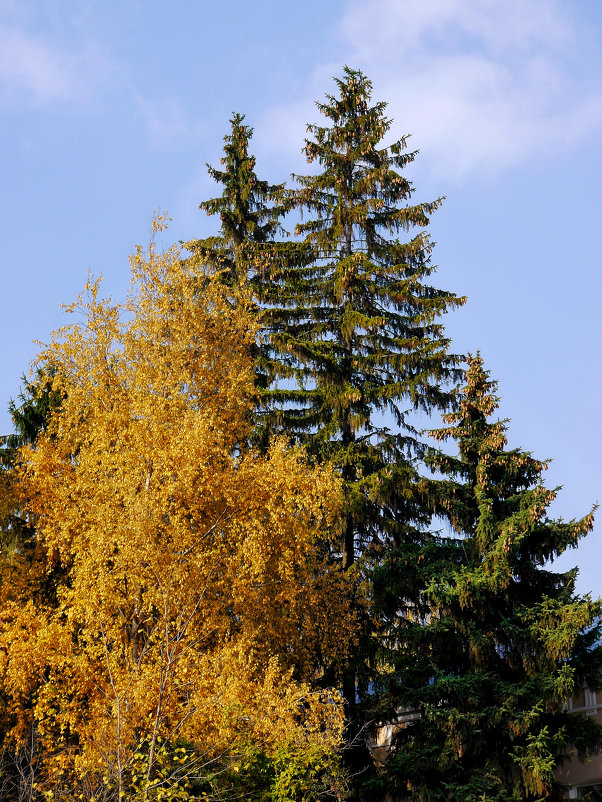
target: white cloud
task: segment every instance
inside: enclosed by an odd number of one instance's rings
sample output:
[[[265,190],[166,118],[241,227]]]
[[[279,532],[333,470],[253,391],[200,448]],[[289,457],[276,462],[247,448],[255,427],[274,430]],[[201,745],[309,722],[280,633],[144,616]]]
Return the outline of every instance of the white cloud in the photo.
[[[99,84],[112,69],[97,43],[92,39],[84,36],[70,24],[71,20],[65,19],[54,33],[48,30],[42,35],[30,29],[35,20],[22,9],[15,7],[13,3],[0,0],[0,12],[5,19],[0,24],[0,89],[4,100],[32,102],[39,105],[57,102],[82,102],[88,99]]]
[[[39,38],[5,26],[0,28],[0,39],[2,43],[0,50],[0,82],[11,92],[25,91],[38,101],[49,101],[68,98],[81,93],[81,82],[70,56],[52,47]]]
[[[352,1],[341,23],[342,30],[359,58],[390,57],[393,48],[398,50],[402,59],[430,52],[436,56],[436,49],[461,51],[469,48],[481,48],[497,54],[525,51],[537,46],[557,47],[567,43],[572,35],[558,0],[472,0],[374,0]]]
[[[602,128],[602,82],[594,77],[600,72],[586,67],[593,50],[579,21],[570,13],[573,8],[569,0],[367,0],[352,0],[340,22],[345,61],[352,67],[361,67],[374,83],[374,98],[388,100],[388,114],[395,119],[395,133],[413,133],[412,144],[428,155],[429,170],[446,172],[449,177],[460,178],[471,171],[498,171],[532,157],[544,158]],[[309,104],[298,102],[271,111],[268,116],[272,128],[280,122],[284,131],[299,130],[295,119]],[[319,84],[321,92],[332,91],[332,81],[324,81],[326,68],[329,75],[340,74],[342,66],[320,65],[314,74],[312,90]]]
[[[199,139],[205,130],[204,124],[192,116],[190,112],[181,101],[174,97],[149,98],[136,89],[128,79],[125,84],[136,105],[143,117],[150,146],[156,150],[169,150],[179,148],[184,141],[193,141]]]

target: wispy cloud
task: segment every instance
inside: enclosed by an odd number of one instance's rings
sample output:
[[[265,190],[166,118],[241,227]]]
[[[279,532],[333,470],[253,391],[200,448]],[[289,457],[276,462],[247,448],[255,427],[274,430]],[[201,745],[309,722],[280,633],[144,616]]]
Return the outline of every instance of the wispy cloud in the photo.
[[[98,48],[92,42],[78,42],[66,47],[53,44],[48,38],[7,23],[0,25],[0,88],[5,98],[24,99],[41,105],[53,102],[81,102],[89,96],[92,87],[106,71],[107,66]]]
[[[132,82],[126,81],[128,91],[143,119],[150,146],[155,150],[171,150],[182,146],[182,142],[187,144],[200,138],[204,132],[205,126],[201,120],[193,115],[185,105],[182,100],[173,96],[151,97],[145,95],[133,86]]]
[[[376,98],[389,101],[388,113],[396,119],[395,131],[413,133],[412,144],[428,154],[429,169],[446,171],[449,177],[459,178],[473,171],[496,172],[531,157],[542,158],[554,154],[558,148],[570,148],[581,138],[602,129],[602,80],[591,77],[600,71],[588,69],[587,59],[595,52],[582,23],[570,11],[575,8],[565,0],[455,0],[352,0],[341,20],[339,33],[344,41],[343,57],[350,66],[361,67],[374,82]],[[280,123],[285,131],[299,128],[295,118],[310,106],[300,102],[269,111],[270,128]],[[331,81],[324,81],[325,73],[340,74],[341,66],[329,64],[317,67],[312,88],[320,84],[323,90],[331,91]]]
[[[59,17],[32,13],[31,8],[18,9],[11,0],[0,0],[0,104],[25,104],[37,107],[47,107],[57,103],[75,105],[85,108],[88,102],[100,100],[104,111],[109,115],[118,113],[137,114],[142,123],[151,150],[173,149],[200,136],[203,126],[190,112],[183,100],[175,96],[152,94],[138,87],[130,63],[116,56],[110,42],[94,31],[92,19],[65,14]],[[43,34],[38,31],[41,22]]]
[[[80,80],[70,57],[65,53],[50,46],[38,37],[4,26],[0,30],[0,39],[2,43],[0,50],[0,81],[5,89],[12,93],[25,91],[37,101],[50,101],[58,99],[66,99],[81,92]]]

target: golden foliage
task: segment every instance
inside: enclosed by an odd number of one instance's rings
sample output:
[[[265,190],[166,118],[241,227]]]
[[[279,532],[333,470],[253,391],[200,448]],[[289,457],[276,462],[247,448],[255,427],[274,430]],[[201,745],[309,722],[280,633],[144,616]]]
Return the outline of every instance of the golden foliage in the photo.
[[[2,612],[0,666],[3,690],[10,702],[17,738],[34,722],[54,769],[78,773],[105,772],[121,790],[138,743],[150,744],[149,773],[158,739],[193,743],[196,754],[211,758],[250,743],[269,752],[283,743],[306,743],[332,750],[340,744],[343,720],[339,695],[310,690],[320,663],[332,667],[343,661],[354,630],[348,611],[349,579],[327,561],[325,543],[336,531],[341,484],[329,470],[308,468],[301,453],[277,441],[264,456],[247,449],[253,386],[249,352],[256,330],[244,296],[232,303],[217,279],[203,265],[182,256],[176,247],[162,254],[152,244],[146,253],[139,248],[132,258],[132,288],[124,305],[99,299],[99,282],[89,281],[84,297],[68,309],[83,319],[59,331],[39,359],[57,369],[54,382],[65,400],[44,434],[21,454],[20,490],[45,555],[45,571],[63,571],[54,600],[45,606],[14,598]]]

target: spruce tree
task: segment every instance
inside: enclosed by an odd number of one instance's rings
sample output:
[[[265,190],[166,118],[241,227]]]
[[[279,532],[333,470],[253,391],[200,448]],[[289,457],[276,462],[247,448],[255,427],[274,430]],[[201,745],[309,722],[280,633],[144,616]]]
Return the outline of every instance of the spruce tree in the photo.
[[[267,428],[283,432],[304,445],[313,460],[334,464],[343,478],[346,496],[339,559],[347,571],[361,558],[357,575],[370,587],[372,568],[382,560],[384,551],[395,546],[412,552],[434,546],[426,528],[431,520],[418,462],[426,450],[411,422],[411,414],[449,409],[453,404],[452,384],[460,379],[459,358],[451,354],[440,318],[465,300],[431,285],[431,241],[425,229],[442,200],[412,203],[413,185],[403,172],[418,154],[408,150],[406,136],[387,147],[382,144],[391,127],[384,102],[371,102],[372,84],[361,72],[346,67],[341,79],[335,79],[338,92],[316,106],[326,119],[325,125],[309,125],[304,151],[308,161],[319,166],[317,174],[293,177],[299,186],[286,194],[289,209],[302,216],[295,230],[298,241],[285,258],[273,258],[262,286],[266,347],[266,388],[262,394]],[[341,681],[349,718],[347,763],[352,774],[370,775],[371,762],[364,743],[376,701],[373,691],[380,670],[374,659],[381,626],[369,606],[357,601],[363,618],[353,659]],[[415,576],[408,574],[405,594],[415,596],[419,591]]]
[[[303,244],[302,259],[275,262],[264,287],[265,317],[272,357],[273,381],[263,397],[280,429],[304,444],[316,459],[335,462],[344,478],[349,496],[341,561],[347,569],[371,543],[399,542],[422,515],[421,507],[409,489],[416,476],[412,460],[423,448],[407,418],[407,410],[430,411],[450,407],[449,383],[458,379],[457,358],[448,352],[449,341],[444,337],[441,315],[464,300],[430,285],[432,245],[424,229],[442,200],[411,205],[412,184],[401,172],[417,155],[406,150],[406,137],[385,148],[381,143],[391,126],[383,102],[371,103],[372,83],[360,72],[346,67],[342,79],[336,79],[338,94],[317,105],[329,124],[307,126],[313,138],[305,141],[306,158],[322,168],[316,175],[294,176],[300,186],[288,193],[289,205],[306,217],[295,229]],[[399,233],[419,229],[408,242],[400,240]]]
[[[602,727],[591,718],[568,714],[564,702],[587,681],[594,690],[600,685],[602,650],[599,646],[601,602],[575,595],[576,570],[556,574],[547,563],[573,546],[592,528],[592,513],[570,523],[548,519],[546,509],[557,494],[543,485],[541,477],[546,465],[525,451],[507,448],[506,422],[491,420],[499,402],[479,356],[472,358],[459,410],[444,417],[449,426],[433,433],[440,440],[454,440],[458,446],[458,456],[436,455],[431,464],[445,477],[438,481],[439,503],[437,511],[451,522],[456,535],[441,540],[447,552],[446,561],[426,561],[420,567],[426,588],[422,608],[403,609],[406,552],[390,551],[375,577],[375,594],[392,639],[382,659],[389,667],[387,687],[391,708],[404,711],[380,785],[396,799],[506,802],[522,800],[561,800],[565,791],[554,774],[573,749],[582,758],[596,752],[602,743]]]
[[[265,320],[265,301],[269,286],[268,273],[278,265],[287,265],[302,260],[303,248],[298,243],[285,241],[281,238],[287,234],[280,222],[291,205],[285,196],[284,183],[273,185],[257,176],[255,156],[248,149],[254,130],[244,123],[245,116],[234,112],[230,120],[231,132],[224,137],[224,152],[220,162],[223,169],[219,170],[207,164],[209,174],[223,189],[221,195],[202,202],[199,207],[210,216],[219,215],[220,227],[217,235],[186,243],[195,258],[212,266],[215,271],[221,273],[223,282],[235,286],[255,304],[255,313],[262,318],[262,330],[252,350],[255,364],[255,382],[258,394],[253,441],[267,449],[274,427],[266,415],[260,397],[271,382],[274,371],[270,350],[266,345],[269,327]]]
[[[304,445],[315,462],[333,462],[343,477],[347,496],[339,559],[346,570],[362,555],[362,576],[369,578],[370,569],[382,559],[382,548],[401,547],[410,555],[439,548],[427,530],[431,515],[417,464],[425,449],[408,417],[408,412],[444,410],[454,403],[450,385],[460,377],[459,358],[449,353],[440,316],[465,300],[430,285],[432,244],[424,229],[442,200],[412,204],[413,185],[402,173],[417,155],[408,151],[405,137],[384,148],[382,142],[392,124],[385,114],[386,103],[371,103],[372,84],[362,73],[347,68],[337,83],[339,93],[317,106],[329,122],[324,126],[308,126],[313,138],[306,141],[305,156],[322,168],[317,175],[296,178],[300,187],[287,191],[258,182],[248,150],[250,131],[233,117],[231,135],[225,138],[224,170],[210,172],[225,188],[221,197],[201,205],[207,212],[221,214],[221,236],[194,245],[205,257],[236,263],[231,254],[239,254],[236,275],[252,288],[263,324],[257,371],[261,400],[256,412],[257,438],[267,442],[270,432],[283,433]],[[350,738],[354,740],[369,716],[355,706],[359,698],[371,708],[375,701],[371,692],[379,668],[372,665],[379,622],[368,612],[361,628],[360,646],[343,682],[351,723]],[[304,215],[293,242],[276,241],[278,217],[288,210]],[[405,594],[415,598],[420,591],[420,574],[407,572]],[[257,237],[262,220],[271,221],[269,230]],[[325,665],[326,681],[334,681]]]
[[[274,239],[275,235],[281,231],[280,218],[284,212],[281,202],[283,185],[272,185],[258,178],[255,171],[256,159],[249,151],[249,142],[253,134],[253,129],[244,123],[245,116],[235,112],[230,119],[231,131],[224,138],[224,154],[220,160],[223,170],[207,165],[210,176],[224,188],[221,195],[201,203],[199,207],[209,215],[219,215],[221,225],[219,235],[188,243],[197,255],[224,271],[225,280],[244,283],[254,278],[260,259],[260,246]]]
[[[56,369],[51,365],[47,365],[42,368],[38,367],[31,382],[23,375],[23,389],[19,394],[20,405],[11,400],[9,404],[9,410],[16,433],[17,441],[22,444],[35,442],[37,436],[47,429],[52,414],[59,409],[62,401],[61,394],[53,387],[53,379],[56,374]]]

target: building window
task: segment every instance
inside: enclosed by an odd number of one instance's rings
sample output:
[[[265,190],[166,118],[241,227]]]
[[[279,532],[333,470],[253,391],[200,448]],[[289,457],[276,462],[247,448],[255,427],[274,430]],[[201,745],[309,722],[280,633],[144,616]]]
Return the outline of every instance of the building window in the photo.
[[[595,708],[597,704],[596,696],[596,692],[591,690],[590,688],[586,687],[584,690],[584,706],[589,709],[590,708]]]

